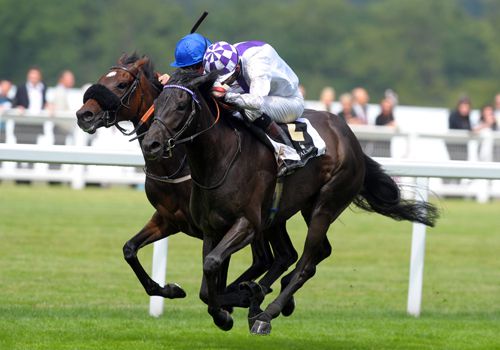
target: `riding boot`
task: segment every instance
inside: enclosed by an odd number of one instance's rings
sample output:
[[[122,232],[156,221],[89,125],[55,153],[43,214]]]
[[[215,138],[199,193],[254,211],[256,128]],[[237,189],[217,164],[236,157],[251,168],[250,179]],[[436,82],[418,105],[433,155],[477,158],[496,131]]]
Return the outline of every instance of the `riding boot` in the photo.
[[[274,121],[266,114],[262,114],[261,117],[257,118],[253,123],[260,128],[274,141],[280,144],[283,144],[292,148],[294,148],[292,144],[290,139],[278,124]],[[287,164],[281,157],[283,145],[278,152],[278,169],[277,176],[280,177],[284,175],[288,172]]]
[[[293,146],[290,139],[278,124],[274,121],[266,114],[262,114],[262,116],[256,119],[253,123],[260,128],[274,141],[278,143],[284,144],[292,148]]]

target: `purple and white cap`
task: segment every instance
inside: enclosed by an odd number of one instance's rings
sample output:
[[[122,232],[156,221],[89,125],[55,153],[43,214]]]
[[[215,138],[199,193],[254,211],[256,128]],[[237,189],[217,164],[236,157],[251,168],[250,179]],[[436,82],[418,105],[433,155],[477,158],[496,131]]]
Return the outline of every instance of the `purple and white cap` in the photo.
[[[203,64],[205,72],[208,73],[217,70],[219,70],[222,77],[228,76],[234,72],[238,63],[239,57],[237,50],[234,46],[224,41],[219,41],[209,46],[206,51],[203,58]]]

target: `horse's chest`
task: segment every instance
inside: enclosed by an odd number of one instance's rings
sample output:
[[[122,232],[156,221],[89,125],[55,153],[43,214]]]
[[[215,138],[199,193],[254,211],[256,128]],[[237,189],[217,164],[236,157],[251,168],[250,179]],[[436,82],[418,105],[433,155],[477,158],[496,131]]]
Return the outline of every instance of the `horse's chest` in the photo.
[[[223,208],[218,208],[213,206],[205,205],[200,205],[192,207],[192,214],[194,219],[197,226],[202,229],[203,233],[212,236],[218,236],[225,233],[231,226],[234,221],[234,216]]]

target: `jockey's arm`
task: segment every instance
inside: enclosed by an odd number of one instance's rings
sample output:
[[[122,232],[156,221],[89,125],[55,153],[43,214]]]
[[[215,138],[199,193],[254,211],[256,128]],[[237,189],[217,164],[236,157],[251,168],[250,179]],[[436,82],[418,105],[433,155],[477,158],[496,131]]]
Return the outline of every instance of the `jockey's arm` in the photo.
[[[230,103],[234,104],[243,109],[255,111],[261,111],[264,100],[263,96],[268,96],[271,88],[271,76],[268,74],[270,65],[267,57],[256,57],[252,60],[243,68],[247,72],[250,81],[249,84],[250,92],[241,94],[230,92],[226,94],[225,100]]]

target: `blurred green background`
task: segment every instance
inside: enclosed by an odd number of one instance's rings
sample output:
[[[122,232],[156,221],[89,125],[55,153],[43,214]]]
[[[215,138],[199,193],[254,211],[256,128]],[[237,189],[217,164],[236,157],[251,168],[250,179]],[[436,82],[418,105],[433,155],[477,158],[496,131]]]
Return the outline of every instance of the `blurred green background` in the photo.
[[[0,78],[12,79],[17,84],[24,82],[26,70],[32,65],[37,65],[43,70],[46,83],[54,85],[60,70],[71,69],[76,73],[78,85],[94,81],[124,52],[137,52],[151,56],[160,72],[169,72],[176,41],[188,32],[203,10],[209,11],[209,16],[198,31],[213,41],[223,40],[231,42],[258,39],[271,43],[298,74],[307,92],[307,99],[317,99],[321,88],[326,85],[332,85],[339,94],[358,86],[366,86],[375,104],[379,101],[385,89],[390,88],[398,92],[401,104],[452,107],[464,92],[471,97],[475,108],[491,100],[494,94],[499,91],[500,61],[500,2],[496,0],[293,0],[270,1],[258,0],[141,0],[107,0],[99,1],[77,0],[0,0]]]

